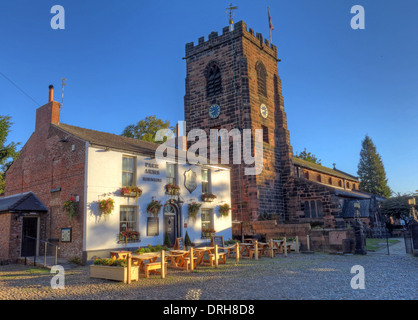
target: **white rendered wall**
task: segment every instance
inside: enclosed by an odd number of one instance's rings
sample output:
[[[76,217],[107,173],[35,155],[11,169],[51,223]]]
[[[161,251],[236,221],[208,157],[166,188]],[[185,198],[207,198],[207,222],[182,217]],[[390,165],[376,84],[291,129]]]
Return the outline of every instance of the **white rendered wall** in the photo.
[[[112,249],[129,247],[134,248],[150,245],[164,244],[164,228],[163,209],[159,214],[159,236],[147,236],[147,219],[149,215],[146,211],[146,207],[153,197],[165,204],[171,197],[165,194],[166,174],[165,165],[159,165],[158,169],[145,167],[145,163],[157,163],[148,157],[119,152],[110,150],[108,151],[90,146],[88,151],[87,186],[86,198],[87,205],[85,214],[86,228],[86,251]],[[196,201],[202,203],[202,208],[214,208],[214,215],[213,219],[216,235],[223,235],[225,240],[232,238],[231,212],[228,217],[220,217],[218,206],[226,202],[231,206],[230,191],[230,171],[217,168],[211,168],[212,192],[218,197],[213,203],[200,202],[200,197],[202,193],[201,178],[201,166],[179,165],[177,181],[181,189],[180,194],[183,204],[180,224],[183,238],[187,232],[192,242],[200,243],[208,239],[201,239],[201,216],[199,211],[195,222],[188,218],[187,209],[188,202]],[[119,244],[118,240],[120,217],[119,208],[124,205],[137,206],[138,214],[138,230],[141,235],[141,243]],[[137,185],[144,191],[138,199],[120,196],[120,190],[122,183],[122,155],[136,157],[136,177]],[[191,194],[184,186],[184,172],[190,169],[195,172],[197,177],[197,187]],[[102,215],[99,210],[97,202],[108,197],[114,199],[115,208],[110,215]],[[162,179],[161,182],[143,181],[143,177]],[[159,175],[145,173],[145,169],[159,170]]]

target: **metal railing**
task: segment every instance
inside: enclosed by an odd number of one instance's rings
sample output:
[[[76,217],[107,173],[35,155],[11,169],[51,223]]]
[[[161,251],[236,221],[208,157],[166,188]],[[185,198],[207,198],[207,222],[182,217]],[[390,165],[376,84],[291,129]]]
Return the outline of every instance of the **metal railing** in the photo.
[[[59,246],[48,241],[28,236],[24,236],[24,238],[26,238],[34,240],[37,242],[45,243],[44,244],[44,264],[45,268],[47,266],[46,262],[47,258],[48,245],[55,247],[55,254],[54,265],[57,265],[58,250],[60,249]],[[34,266],[36,266],[36,262],[37,254],[36,255],[37,250],[36,245],[34,252]],[[27,255],[29,256],[25,256],[25,265],[26,263],[26,258],[32,255]]]

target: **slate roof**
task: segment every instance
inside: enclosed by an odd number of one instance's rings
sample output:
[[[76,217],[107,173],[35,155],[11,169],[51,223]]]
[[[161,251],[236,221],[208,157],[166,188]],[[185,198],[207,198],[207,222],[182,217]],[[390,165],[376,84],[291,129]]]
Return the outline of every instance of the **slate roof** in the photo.
[[[160,144],[122,136],[110,133],[98,131],[61,123],[59,124],[52,124],[50,125],[90,143],[91,145],[137,153],[151,156],[155,156],[155,152],[160,145]],[[207,162],[209,166],[219,167],[225,169],[230,169],[229,164],[209,164],[208,159],[202,158],[201,163]]]
[[[0,197],[0,213],[3,212],[47,212],[48,208],[36,197],[34,193],[30,192],[25,193],[17,194],[5,197]]]
[[[318,164],[314,163],[295,157],[293,157],[293,163],[296,165],[309,169],[327,174],[341,178],[353,181],[359,181],[358,178],[343,172],[339,170],[335,170]]]
[[[154,143],[126,137],[114,134],[78,127],[66,124],[61,123],[59,124],[50,124],[55,127],[56,127],[93,145],[112,148],[122,150],[140,153],[143,154],[155,154],[155,150],[158,148],[159,144]]]

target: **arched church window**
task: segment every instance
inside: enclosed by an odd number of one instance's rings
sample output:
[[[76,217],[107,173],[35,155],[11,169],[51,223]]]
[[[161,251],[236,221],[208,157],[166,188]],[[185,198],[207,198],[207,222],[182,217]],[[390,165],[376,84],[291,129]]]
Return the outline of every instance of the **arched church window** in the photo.
[[[216,95],[222,92],[222,82],[220,69],[216,62],[212,62],[207,66],[206,73],[206,81],[207,97],[215,96]]]
[[[263,63],[259,61],[258,61],[256,65],[257,78],[258,94],[263,96],[266,97],[267,97],[267,74],[266,69]]]

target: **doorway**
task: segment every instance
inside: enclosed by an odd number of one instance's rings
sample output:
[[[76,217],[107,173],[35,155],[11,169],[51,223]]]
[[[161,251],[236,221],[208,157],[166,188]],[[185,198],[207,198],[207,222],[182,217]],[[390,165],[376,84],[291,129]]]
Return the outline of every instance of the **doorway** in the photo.
[[[38,239],[37,241],[38,231],[38,217],[23,217],[22,224],[22,235],[21,256],[23,257],[32,256],[36,255],[37,251],[37,247]]]
[[[176,237],[180,237],[181,233],[179,219],[179,211],[177,205],[176,205],[172,203],[167,203],[164,208],[164,238],[166,233],[167,233],[170,240],[171,244],[174,244]]]

